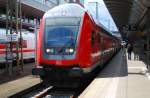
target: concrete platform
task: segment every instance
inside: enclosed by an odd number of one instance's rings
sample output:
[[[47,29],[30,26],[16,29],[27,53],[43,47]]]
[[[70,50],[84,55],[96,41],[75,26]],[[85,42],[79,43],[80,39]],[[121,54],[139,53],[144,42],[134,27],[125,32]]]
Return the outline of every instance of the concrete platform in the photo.
[[[146,75],[145,71],[146,69],[146,65],[141,61],[132,61],[127,60],[127,57],[125,52],[123,51],[125,50],[121,50],[112,60],[107,66],[107,67],[102,70],[97,77],[93,81],[83,92],[78,98],[150,98],[150,80]]]
[[[19,79],[26,76],[31,75],[32,75],[31,71],[32,73],[32,69],[35,65],[35,63],[25,63],[23,69],[23,71],[19,71],[18,73],[17,68],[17,66],[14,66],[13,69],[13,73],[11,74],[7,73],[9,72],[5,70],[7,69],[0,69],[0,85],[7,82]]]
[[[40,83],[40,79],[36,77],[34,77],[31,75],[27,76],[26,76],[16,80],[5,83],[0,85],[0,98],[8,98],[10,96],[22,91],[35,85]]]

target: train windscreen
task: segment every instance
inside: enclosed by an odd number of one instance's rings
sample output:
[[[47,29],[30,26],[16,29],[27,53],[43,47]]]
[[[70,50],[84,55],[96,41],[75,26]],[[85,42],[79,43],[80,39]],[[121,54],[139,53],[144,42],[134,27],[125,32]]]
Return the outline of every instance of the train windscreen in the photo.
[[[53,18],[47,18],[45,21],[45,29],[44,34],[45,32],[44,40],[45,38],[45,43],[46,47],[57,47],[61,46],[66,47],[75,47],[76,43],[77,36],[79,31],[79,29],[81,18],[77,17],[60,17],[56,18],[57,17]]]

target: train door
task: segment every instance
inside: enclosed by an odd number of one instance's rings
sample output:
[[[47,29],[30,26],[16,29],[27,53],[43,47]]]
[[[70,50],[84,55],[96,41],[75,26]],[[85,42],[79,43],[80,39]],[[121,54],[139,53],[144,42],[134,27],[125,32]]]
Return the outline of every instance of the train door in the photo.
[[[100,61],[102,65],[104,62],[104,36],[101,31],[100,36],[100,46],[101,56]]]
[[[107,56],[107,44],[108,46],[107,39],[107,35],[103,33],[105,33],[106,32],[101,33],[103,34],[102,39],[102,63],[104,64],[106,62]]]
[[[97,54],[95,53],[97,53],[96,48],[96,32],[94,30],[91,34],[91,50],[92,54],[91,52],[92,60],[92,65],[94,65],[95,64],[97,60],[96,59]]]
[[[96,62],[100,62],[101,54],[101,49],[100,45],[101,41],[100,36],[101,36],[99,31],[97,29],[95,36],[95,45],[96,43],[95,47],[96,61]]]
[[[34,41],[35,43],[34,38],[34,34],[32,34],[32,33],[28,31],[24,31],[23,34],[23,58],[26,59],[31,59],[35,57],[34,54],[35,44]]]

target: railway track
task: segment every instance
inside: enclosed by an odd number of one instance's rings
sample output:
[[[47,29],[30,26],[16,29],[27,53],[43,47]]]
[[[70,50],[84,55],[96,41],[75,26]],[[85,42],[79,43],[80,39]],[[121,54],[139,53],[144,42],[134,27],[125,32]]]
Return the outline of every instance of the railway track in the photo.
[[[49,87],[44,85],[41,83],[32,87],[21,92],[19,92],[19,93],[9,97],[10,98],[77,98],[91,82],[94,78],[96,76],[91,77],[93,78],[88,79],[88,80],[83,82],[82,84],[81,80],[79,83],[81,83],[79,86],[75,87],[72,86],[74,85],[69,84],[68,83],[69,87],[64,86],[60,87],[50,86]]]
[[[45,87],[41,84],[37,84],[39,85],[36,85],[28,89],[18,93],[14,95],[9,97],[10,98],[77,98],[80,93],[84,90],[86,86],[79,87],[75,88],[63,87],[55,87],[53,86]]]
[[[40,84],[37,84],[29,88],[17,93],[13,95],[8,97],[9,98],[30,98],[28,97],[23,97],[26,95],[30,94],[32,91],[33,94],[38,92],[39,91],[42,89],[44,89],[44,86],[43,88],[42,83],[38,83]],[[35,93],[33,93],[33,92],[34,92]]]
[[[87,80],[83,82],[80,81],[79,83],[81,84],[75,87],[73,85],[69,84],[67,85],[70,87],[66,87],[65,85],[65,87],[61,85],[61,87],[49,86],[48,88],[48,85],[43,85],[43,82],[41,82],[41,83],[30,88],[16,94],[9,97],[10,98],[77,98],[85,89],[91,82],[94,78],[96,76],[92,76],[94,77],[90,78]]]
[[[45,89],[32,97],[33,98],[76,98],[78,93],[77,94],[77,89],[69,88],[63,88],[53,87],[49,87]]]
[[[79,84],[80,82],[81,84],[75,87],[73,85],[69,84],[68,83],[69,87],[63,86],[59,87],[53,86],[49,86],[49,88],[47,84],[47,86],[42,84],[44,83],[42,81],[41,83],[36,85],[21,92],[19,92],[16,94],[9,97],[7,98],[77,98],[87,86],[91,83],[92,79],[90,81],[90,79],[85,82],[84,80],[83,84],[80,80]]]

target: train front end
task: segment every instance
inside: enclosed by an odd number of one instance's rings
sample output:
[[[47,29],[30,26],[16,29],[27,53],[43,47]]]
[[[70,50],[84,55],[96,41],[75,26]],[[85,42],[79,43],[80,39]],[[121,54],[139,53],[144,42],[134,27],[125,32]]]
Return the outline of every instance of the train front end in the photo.
[[[83,19],[82,18],[84,15],[84,9],[78,5],[76,4],[69,4],[67,5],[62,5],[54,8],[49,11],[43,16],[43,20],[41,22],[40,28],[38,36],[38,41],[37,56],[37,60],[38,64],[37,64],[36,68],[33,69],[32,72],[35,75],[40,75],[40,77],[44,80],[48,81],[48,80],[52,81],[55,80],[59,81],[66,78],[71,77],[77,77],[81,75],[82,74],[82,70],[80,69],[79,62],[78,48],[79,40],[80,33]]]

